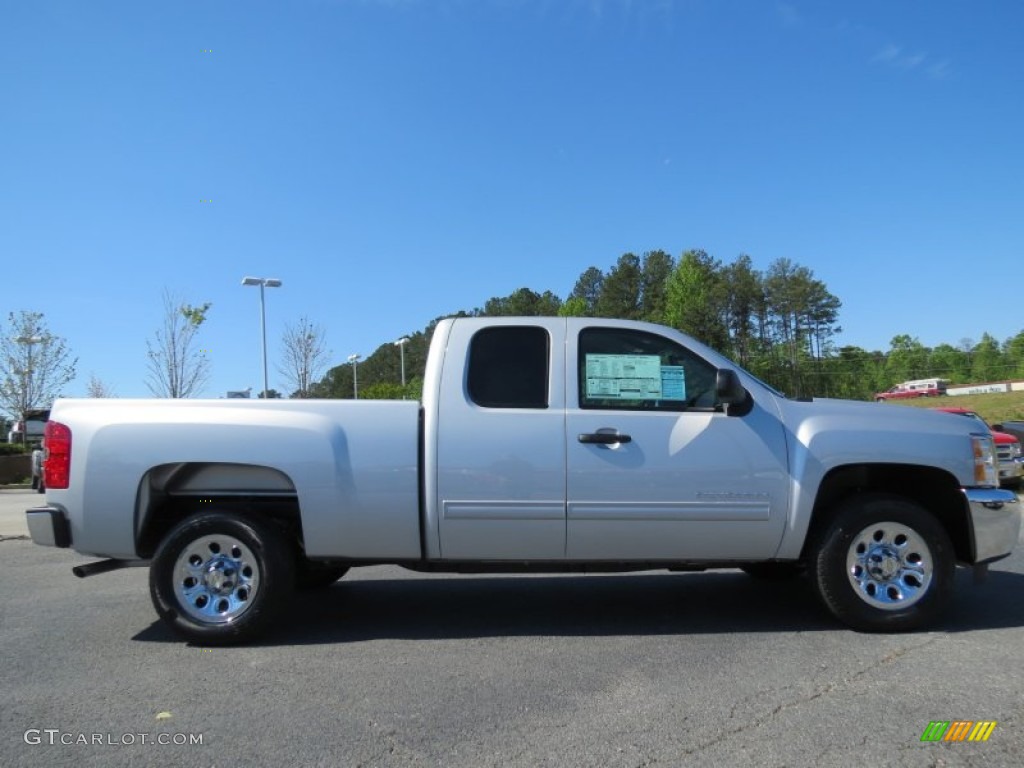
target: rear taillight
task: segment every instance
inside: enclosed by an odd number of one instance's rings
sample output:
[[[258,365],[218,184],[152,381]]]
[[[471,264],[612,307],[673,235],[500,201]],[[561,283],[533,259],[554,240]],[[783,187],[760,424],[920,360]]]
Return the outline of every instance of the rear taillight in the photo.
[[[55,489],[67,489],[69,485],[72,434],[69,427],[59,422],[49,421],[45,425],[44,439],[45,453],[43,461],[43,474],[45,487]]]

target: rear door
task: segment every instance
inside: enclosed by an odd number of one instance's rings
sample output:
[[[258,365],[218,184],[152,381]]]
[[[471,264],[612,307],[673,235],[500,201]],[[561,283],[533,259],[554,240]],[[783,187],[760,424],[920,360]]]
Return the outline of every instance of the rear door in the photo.
[[[437,425],[437,521],[441,558],[448,560],[562,560],[565,555],[565,399],[564,318],[508,319],[490,318],[485,322],[456,320],[449,335],[439,394],[440,415]]]

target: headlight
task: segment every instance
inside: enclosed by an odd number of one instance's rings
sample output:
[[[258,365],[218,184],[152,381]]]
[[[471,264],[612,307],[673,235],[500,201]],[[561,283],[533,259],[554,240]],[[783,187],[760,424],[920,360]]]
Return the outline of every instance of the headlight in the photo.
[[[994,440],[991,435],[971,434],[974,460],[974,481],[977,486],[998,486],[998,478],[997,459]]]

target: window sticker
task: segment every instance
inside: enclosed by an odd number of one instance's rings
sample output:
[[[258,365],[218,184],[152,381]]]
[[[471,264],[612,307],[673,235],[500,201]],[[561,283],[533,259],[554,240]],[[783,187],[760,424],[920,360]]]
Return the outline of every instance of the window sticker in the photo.
[[[586,354],[586,385],[585,394],[587,398],[630,400],[655,400],[662,399],[663,378],[659,355],[650,355]]]
[[[674,401],[686,401],[686,388],[685,375],[683,366],[670,366],[666,365],[661,367],[661,377],[662,399]]]

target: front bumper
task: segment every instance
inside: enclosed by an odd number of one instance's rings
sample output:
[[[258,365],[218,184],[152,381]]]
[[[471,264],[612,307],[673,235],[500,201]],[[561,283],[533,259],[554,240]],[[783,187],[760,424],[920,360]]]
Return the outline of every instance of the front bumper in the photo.
[[[979,564],[994,561],[1009,555],[1018,540],[1021,526],[1021,517],[1020,506],[1016,494],[1006,490],[991,488],[965,488],[963,492],[968,503],[969,515],[973,541],[974,555],[973,564]]]
[[[1021,478],[1024,473],[1024,462],[1020,457],[1007,460],[1000,460],[998,464],[998,469],[999,479],[1002,481],[1010,480],[1011,481]]]
[[[61,510],[51,507],[37,507],[26,511],[28,529],[33,542],[40,545],[66,548],[71,546],[71,535],[69,522]]]

